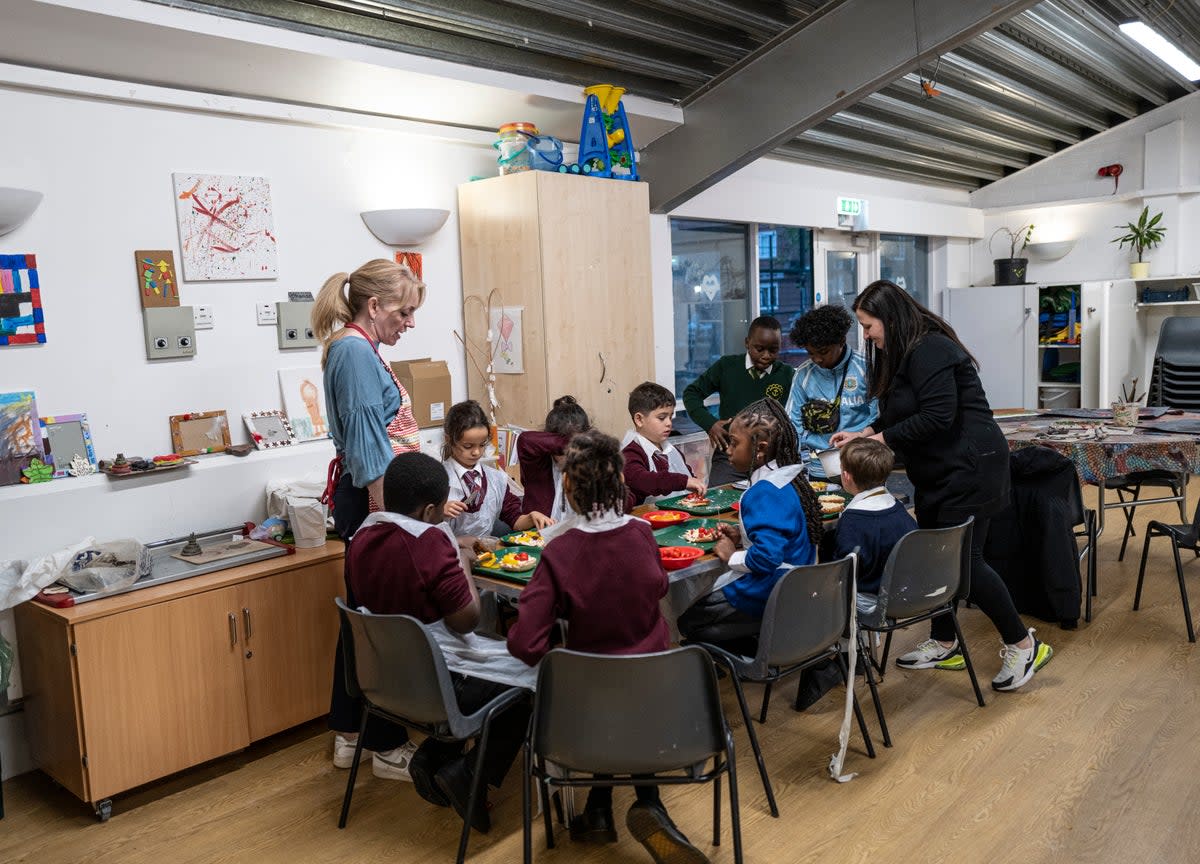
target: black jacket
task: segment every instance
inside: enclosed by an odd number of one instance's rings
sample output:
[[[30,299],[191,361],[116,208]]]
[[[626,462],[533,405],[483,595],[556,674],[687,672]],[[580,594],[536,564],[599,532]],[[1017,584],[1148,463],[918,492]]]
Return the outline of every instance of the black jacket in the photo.
[[[1059,622],[1065,629],[1075,628],[1079,617],[1082,597],[1077,543],[1072,528],[1083,520],[1078,478],[1072,462],[1064,456],[1046,447],[1028,447],[1013,453],[1011,459],[1013,504],[993,517],[983,552],[984,556],[1005,582],[1018,611],[1049,621]]]
[[[880,426],[885,442],[900,454],[915,489],[915,505],[918,521],[923,527],[960,522],[969,516],[989,516],[1007,505],[1009,498],[1008,444],[995,421],[974,364],[962,348],[941,333],[930,333],[921,338],[902,360],[888,390],[880,399]]]

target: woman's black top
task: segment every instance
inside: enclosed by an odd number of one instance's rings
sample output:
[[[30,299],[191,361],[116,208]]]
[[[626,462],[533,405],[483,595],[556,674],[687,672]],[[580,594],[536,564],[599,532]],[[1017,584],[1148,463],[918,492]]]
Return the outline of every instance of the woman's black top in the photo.
[[[887,393],[880,395],[880,424],[885,442],[900,454],[916,491],[915,503],[918,520],[922,525],[963,521],[969,516],[989,516],[1007,505],[1010,492],[1009,447],[993,416],[976,369],[967,353],[951,339],[937,332],[921,337],[901,362]]]

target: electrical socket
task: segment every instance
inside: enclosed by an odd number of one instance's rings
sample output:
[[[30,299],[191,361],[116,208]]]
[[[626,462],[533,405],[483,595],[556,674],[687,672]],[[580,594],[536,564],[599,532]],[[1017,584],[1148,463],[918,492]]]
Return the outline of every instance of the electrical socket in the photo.
[[[256,303],[257,324],[262,325],[275,325],[279,319],[275,302],[264,301],[260,301]]]
[[[194,329],[212,329],[214,325],[212,307],[208,305],[198,305],[193,307]]]

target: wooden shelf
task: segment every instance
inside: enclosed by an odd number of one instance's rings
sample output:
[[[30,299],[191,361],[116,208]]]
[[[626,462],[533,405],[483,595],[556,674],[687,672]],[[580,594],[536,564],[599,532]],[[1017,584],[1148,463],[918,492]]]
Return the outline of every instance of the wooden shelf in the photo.
[[[1060,382],[1039,381],[1038,384],[1039,389],[1045,388],[1068,389],[1081,389],[1081,383],[1075,382]]]

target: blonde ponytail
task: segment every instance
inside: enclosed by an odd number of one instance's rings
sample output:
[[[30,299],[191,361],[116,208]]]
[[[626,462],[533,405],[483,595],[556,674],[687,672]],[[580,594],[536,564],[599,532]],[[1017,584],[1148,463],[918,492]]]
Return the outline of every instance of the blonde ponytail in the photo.
[[[344,334],[344,326],[355,318],[371,297],[376,297],[379,302],[393,302],[420,307],[425,299],[425,284],[417,278],[408,266],[383,259],[372,259],[352,273],[337,273],[325,281],[314,303],[311,319],[314,335],[323,345],[321,364],[324,369],[330,345]]]

